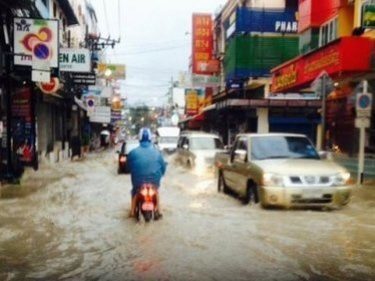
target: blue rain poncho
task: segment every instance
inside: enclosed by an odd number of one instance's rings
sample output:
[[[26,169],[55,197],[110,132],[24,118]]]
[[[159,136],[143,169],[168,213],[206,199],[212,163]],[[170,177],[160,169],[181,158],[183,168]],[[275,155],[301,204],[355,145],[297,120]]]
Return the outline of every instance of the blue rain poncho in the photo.
[[[132,190],[132,196],[134,196],[140,186],[144,183],[151,183],[159,187],[160,185],[160,181],[166,170],[166,163],[163,158],[160,152],[155,148],[151,142],[146,141],[144,142],[140,142],[140,146],[134,149],[129,153],[128,158],[128,164],[131,175],[131,179],[133,187]]]

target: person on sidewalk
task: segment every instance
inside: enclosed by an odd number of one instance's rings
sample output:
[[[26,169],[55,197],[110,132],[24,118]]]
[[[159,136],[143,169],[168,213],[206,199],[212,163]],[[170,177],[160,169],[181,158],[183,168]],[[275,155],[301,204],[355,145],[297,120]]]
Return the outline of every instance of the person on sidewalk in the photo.
[[[81,140],[79,136],[77,135],[76,135],[72,137],[71,142],[71,148],[72,152],[71,159],[73,161],[75,156],[78,156],[79,160],[81,157]]]
[[[166,163],[162,155],[158,149],[156,149],[152,143],[152,135],[149,128],[140,128],[139,137],[140,145],[129,153],[128,158],[129,172],[130,170],[132,184],[131,197],[132,195],[130,216],[134,218],[135,214],[137,195],[138,191],[142,184],[147,183],[154,184],[158,189],[160,186],[160,181],[166,170]],[[159,193],[157,193],[156,211],[155,213],[157,217],[161,218],[160,203]]]

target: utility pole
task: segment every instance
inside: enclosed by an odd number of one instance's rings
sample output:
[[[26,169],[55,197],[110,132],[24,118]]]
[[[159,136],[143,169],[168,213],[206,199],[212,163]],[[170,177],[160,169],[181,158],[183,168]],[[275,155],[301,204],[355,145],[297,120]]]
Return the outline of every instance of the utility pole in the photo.
[[[322,133],[322,149],[325,150],[326,148],[326,100],[327,96],[326,89],[326,74],[323,74],[321,78],[321,84],[322,102],[321,114],[322,122],[322,129],[321,127]]]
[[[11,180],[14,178],[14,174],[12,156],[12,150],[11,143],[12,145],[11,136],[11,129],[12,125],[11,121],[12,119],[11,104],[11,85],[12,81],[10,76],[11,66],[10,57],[7,53],[3,53],[3,60],[5,64],[5,86],[4,91],[6,114],[6,128],[5,126],[6,134],[6,169],[5,173],[3,177],[7,180]]]

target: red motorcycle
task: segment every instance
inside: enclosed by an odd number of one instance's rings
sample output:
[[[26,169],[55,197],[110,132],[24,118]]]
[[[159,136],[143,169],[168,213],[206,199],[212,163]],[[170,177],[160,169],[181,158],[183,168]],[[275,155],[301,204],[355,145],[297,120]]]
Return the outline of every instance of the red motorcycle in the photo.
[[[145,222],[149,222],[152,218],[156,220],[160,218],[158,211],[156,209],[157,203],[157,199],[158,191],[156,186],[152,184],[147,183],[142,185],[138,192],[137,197],[137,201],[135,213],[136,214],[136,218],[139,222],[141,214],[143,215]]]

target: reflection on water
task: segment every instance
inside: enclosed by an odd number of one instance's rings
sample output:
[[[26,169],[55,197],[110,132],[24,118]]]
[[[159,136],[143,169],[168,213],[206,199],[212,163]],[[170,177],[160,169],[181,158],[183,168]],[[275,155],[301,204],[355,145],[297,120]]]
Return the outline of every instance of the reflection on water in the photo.
[[[117,175],[112,153],[90,156],[86,161],[46,167],[37,173],[31,173],[21,189],[26,190],[30,185],[33,192],[26,191],[21,197],[14,195],[0,201],[0,280],[161,280],[371,280],[375,276],[374,195],[366,190],[355,190],[352,202],[345,209],[329,212],[319,212],[308,210],[263,210],[258,205],[244,206],[235,198],[217,193],[217,186],[212,174],[197,175],[175,165],[170,160],[166,177],[162,182],[160,192],[164,217],[161,221],[144,224],[127,218],[130,201],[130,175]]]

